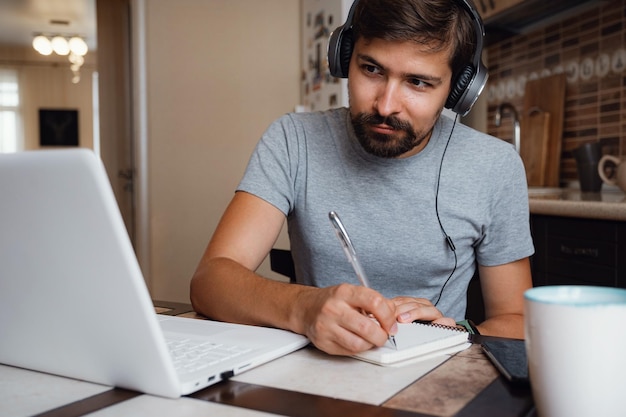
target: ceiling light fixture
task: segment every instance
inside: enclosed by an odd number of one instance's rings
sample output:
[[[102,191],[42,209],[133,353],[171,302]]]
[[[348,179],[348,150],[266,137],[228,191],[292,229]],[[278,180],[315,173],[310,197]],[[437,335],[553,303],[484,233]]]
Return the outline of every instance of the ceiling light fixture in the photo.
[[[51,54],[53,51],[50,39],[42,35],[37,35],[33,40],[33,48],[39,53],[46,56]]]
[[[78,56],[85,56],[88,51],[88,47],[86,43],[81,37],[77,36],[74,36],[69,39],[68,45],[69,43],[69,48],[71,52],[72,53]]]
[[[72,83],[78,83],[80,80],[80,69],[84,62],[84,57],[88,51],[88,46],[81,36],[75,35],[70,37],[60,34],[47,35],[41,34],[35,34],[32,45],[35,50],[42,55],[48,56],[53,52],[61,56],[68,56],[70,63],[70,68],[73,73]]]
[[[52,37],[51,42],[53,51],[58,55],[60,55],[64,56],[69,54],[69,44],[66,38],[59,35]]]

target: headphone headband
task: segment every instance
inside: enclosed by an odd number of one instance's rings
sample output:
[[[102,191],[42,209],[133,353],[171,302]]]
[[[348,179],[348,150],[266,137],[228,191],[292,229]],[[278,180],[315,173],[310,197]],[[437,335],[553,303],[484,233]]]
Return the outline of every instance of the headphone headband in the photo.
[[[488,79],[488,71],[482,60],[482,52],[485,32],[482,20],[471,0],[456,0],[470,15],[475,28],[476,38],[476,46],[472,60],[459,74],[455,74],[455,78],[452,82],[450,93],[444,106],[463,116],[469,112],[481,93]],[[355,10],[359,0],[355,0],[350,9],[345,23],[334,30],[330,36],[328,46],[328,57],[329,69],[332,76],[340,78],[347,78],[349,65],[353,47],[352,24]]]

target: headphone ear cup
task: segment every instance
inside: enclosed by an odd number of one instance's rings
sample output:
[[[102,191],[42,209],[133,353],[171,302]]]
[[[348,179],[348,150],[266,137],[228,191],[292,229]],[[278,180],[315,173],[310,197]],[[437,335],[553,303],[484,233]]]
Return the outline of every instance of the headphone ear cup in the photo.
[[[341,77],[345,78],[348,76],[349,68],[351,57],[353,50],[353,39],[351,30],[344,33],[340,41],[341,42],[340,47],[339,63],[340,63],[342,72]]]
[[[447,99],[445,107],[453,110],[467,89],[474,75],[474,71],[473,67],[468,65],[461,71],[459,75],[456,79]]]
[[[359,0],[354,0],[350,9],[345,23],[341,26],[334,30],[331,34],[328,45],[328,62],[330,74],[335,77],[340,78],[347,78],[354,42],[352,34],[352,20]]]
[[[329,40],[328,53],[328,64],[331,75],[338,78],[347,78],[353,45],[353,41],[351,29],[344,26],[342,26],[333,31]]]

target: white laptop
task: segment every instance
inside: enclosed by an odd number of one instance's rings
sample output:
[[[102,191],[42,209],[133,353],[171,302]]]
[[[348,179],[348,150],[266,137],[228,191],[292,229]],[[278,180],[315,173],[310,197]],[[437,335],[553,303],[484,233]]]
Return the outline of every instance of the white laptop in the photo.
[[[84,149],[66,149],[0,154],[0,363],[167,397],[185,395],[301,348],[309,342],[305,337],[283,330],[161,315],[156,314],[102,163],[92,151]],[[182,355],[192,358],[202,357],[200,369],[177,372],[166,339],[178,344],[189,341],[202,345],[196,351]],[[232,358],[220,360],[225,355]]]

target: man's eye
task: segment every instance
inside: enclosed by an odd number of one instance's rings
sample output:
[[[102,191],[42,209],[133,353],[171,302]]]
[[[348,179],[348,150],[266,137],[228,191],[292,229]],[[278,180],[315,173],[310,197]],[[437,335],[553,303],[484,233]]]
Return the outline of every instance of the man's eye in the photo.
[[[430,86],[430,84],[419,79],[411,79],[410,82],[413,85],[417,87],[424,88]]]
[[[364,70],[369,73],[375,74],[380,72],[378,68],[379,67],[377,67],[373,65],[369,65],[365,64],[366,65],[363,65]]]

